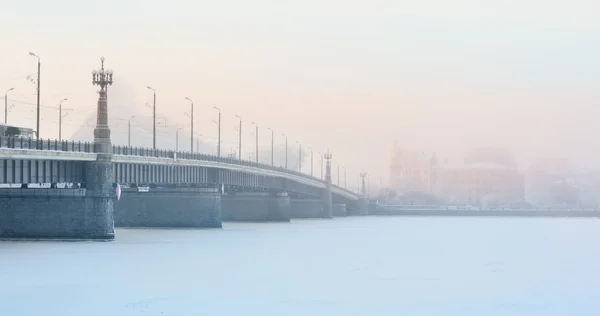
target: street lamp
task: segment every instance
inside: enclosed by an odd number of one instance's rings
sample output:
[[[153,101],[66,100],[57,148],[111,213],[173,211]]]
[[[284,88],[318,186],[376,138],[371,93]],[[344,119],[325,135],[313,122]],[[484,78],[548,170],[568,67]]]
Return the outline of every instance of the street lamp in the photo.
[[[299,155],[298,159],[299,163],[299,172],[301,172],[302,162],[302,147],[300,142],[298,141],[295,142],[299,145]]]
[[[271,132],[271,163],[273,167],[274,165],[274,133],[273,129],[269,128],[268,128]]]
[[[156,91],[151,86],[147,86],[146,88],[153,91],[153,149],[156,149]]]
[[[310,167],[311,165],[310,171],[311,169],[310,174],[312,177],[313,175],[313,150],[309,145],[308,149],[309,148],[311,153],[310,157],[311,161]]]
[[[218,117],[218,137],[217,152],[217,156],[220,157],[221,155],[221,111],[218,107],[214,106],[213,105],[213,109],[215,109],[219,112]]]
[[[361,171],[360,176],[362,179],[361,193],[362,195],[366,195],[365,176],[366,178],[367,174],[368,173],[362,172]]]
[[[194,151],[193,148],[194,148],[193,144],[194,134],[194,104],[192,100],[188,97],[184,98],[189,101],[190,101],[191,105],[190,123],[191,123],[190,142],[191,142],[190,145],[191,153],[195,152]]]
[[[65,98],[59,102],[59,141],[63,140],[62,139],[62,117],[63,119],[62,110],[62,102],[69,100],[67,99],[69,98]]]
[[[242,124],[242,120],[240,116],[236,114],[235,117],[237,117],[239,120],[239,141],[238,148],[239,152],[238,154],[239,160],[242,160]]]
[[[259,161],[259,151],[258,153],[259,145],[259,128],[257,123],[253,122],[252,123],[254,126],[255,124],[255,135],[256,141],[255,139],[256,155],[256,163],[260,162]]]
[[[29,55],[36,57],[38,61],[37,68],[37,106],[36,133],[36,137],[39,141],[40,135],[40,84],[40,80],[41,62],[40,58],[34,53],[29,51]]]
[[[14,89],[15,88],[11,88],[7,90],[6,89],[5,95],[5,99],[4,97],[5,101],[5,124],[7,124],[8,105],[7,99],[7,95],[9,91],[13,91]]]
[[[128,121],[128,145],[130,148],[131,144],[131,123],[132,119],[136,117],[135,115],[134,115],[130,117]]]
[[[110,129],[108,125],[107,91],[107,87],[113,83],[113,74],[112,70],[104,70],[104,57],[101,57],[101,69],[92,71],[93,80],[93,84],[100,87],[97,109],[97,122],[96,127],[94,130],[94,152],[105,154],[112,154],[112,148],[110,138]]]
[[[283,134],[281,135],[285,137],[285,168],[288,169],[288,140],[287,135]]]
[[[331,174],[331,163],[332,155],[328,150],[324,157],[326,160],[326,167],[325,180],[328,185],[329,185],[332,183]]]

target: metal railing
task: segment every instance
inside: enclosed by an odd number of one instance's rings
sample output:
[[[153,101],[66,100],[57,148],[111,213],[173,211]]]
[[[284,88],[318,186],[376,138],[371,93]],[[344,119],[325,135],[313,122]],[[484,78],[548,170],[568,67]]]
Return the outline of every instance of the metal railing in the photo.
[[[12,137],[0,136],[0,148],[21,149],[47,150],[71,152],[80,152],[93,153],[93,144],[88,142],[62,141],[46,139],[46,140],[41,139],[37,140],[32,138]]]

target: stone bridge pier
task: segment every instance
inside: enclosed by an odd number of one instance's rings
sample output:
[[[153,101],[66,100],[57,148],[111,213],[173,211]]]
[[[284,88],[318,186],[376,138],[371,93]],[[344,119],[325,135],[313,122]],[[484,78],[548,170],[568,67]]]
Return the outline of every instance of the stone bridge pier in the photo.
[[[346,204],[342,203],[336,203],[332,205],[333,216],[336,217],[343,217],[348,215],[347,212]]]
[[[154,227],[189,228],[221,228],[221,197],[219,191],[214,188],[135,188],[123,189],[120,201],[115,202],[115,227],[143,227],[150,228]]]
[[[364,197],[362,197],[355,201],[354,201],[348,205],[347,206],[347,215],[352,216],[362,216],[369,215],[369,199]]]
[[[358,200],[347,208],[348,215],[358,216],[362,216],[369,215],[370,205],[370,201],[366,193],[365,177],[368,175],[362,171],[360,175],[362,179],[361,188],[361,195]]]
[[[221,202],[222,212],[222,217],[223,221],[267,222],[290,222],[291,208],[290,198],[286,192],[228,192],[222,196]]]

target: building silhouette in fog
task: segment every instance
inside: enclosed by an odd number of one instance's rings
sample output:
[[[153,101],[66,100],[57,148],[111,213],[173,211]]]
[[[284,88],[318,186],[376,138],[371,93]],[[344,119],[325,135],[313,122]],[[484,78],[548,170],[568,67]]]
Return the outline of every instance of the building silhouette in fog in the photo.
[[[451,204],[475,205],[485,207],[501,207],[523,202],[524,196],[524,177],[519,171],[514,157],[508,152],[500,149],[486,148],[475,150],[468,154],[462,163],[456,164],[439,164],[435,166],[435,173],[438,179],[432,189],[433,193],[441,197]]]
[[[450,204],[467,205],[475,205],[487,207],[500,206],[505,206],[515,203],[521,203],[524,199],[524,178],[518,169],[516,161],[512,154],[504,150],[491,148],[486,148],[474,150],[466,156],[462,163],[448,163],[447,160],[441,161],[435,153],[427,153],[404,150],[394,143],[390,172],[390,187],[400,195],[406,194],[410,192],[422,192],[432,194]]]

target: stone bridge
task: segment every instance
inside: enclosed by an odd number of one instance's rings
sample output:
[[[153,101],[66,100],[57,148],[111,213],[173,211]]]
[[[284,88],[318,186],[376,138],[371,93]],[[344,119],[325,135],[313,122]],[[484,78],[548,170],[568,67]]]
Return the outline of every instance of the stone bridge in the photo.
[[[298,172],[270,165],[204,154],[119,146],[111,146],[110,161],[98,170],[98,160],[107,154],[94,152],[94,143],[27,139],[11,137],[0,137],[0,189],[0,238],[114,238],[114,226],[141,227],[221,227],[221,221],[288,221],[292,218],[330,218],[334,215],[363,215],[367,213],[367,201],[359,195],[331,183],[331,165],[328,159],[325,180]],[[94,196],[97,178],[108,182],[104,195]],[[117,183],[122,193],[117,200]]]
[[[93,73],[93,84],[100,86],[97,108],[97,119],[93,143],[0,137],[0,238],[61,238],[114,239],[114,226],[143,227],[221,227],[222,220],[241,221],[288,221],[292,218],[330,218],[334,215],[368,214],[368,200],[331,182],[331,155],[327,154],[325,179],[316,178],[302,173],[265,164],[203,154],[131,147],[113,146],[111,142],[108,115],[107,88],[112,84],[113,72],[105,69],[102,57],[102,67]]]

